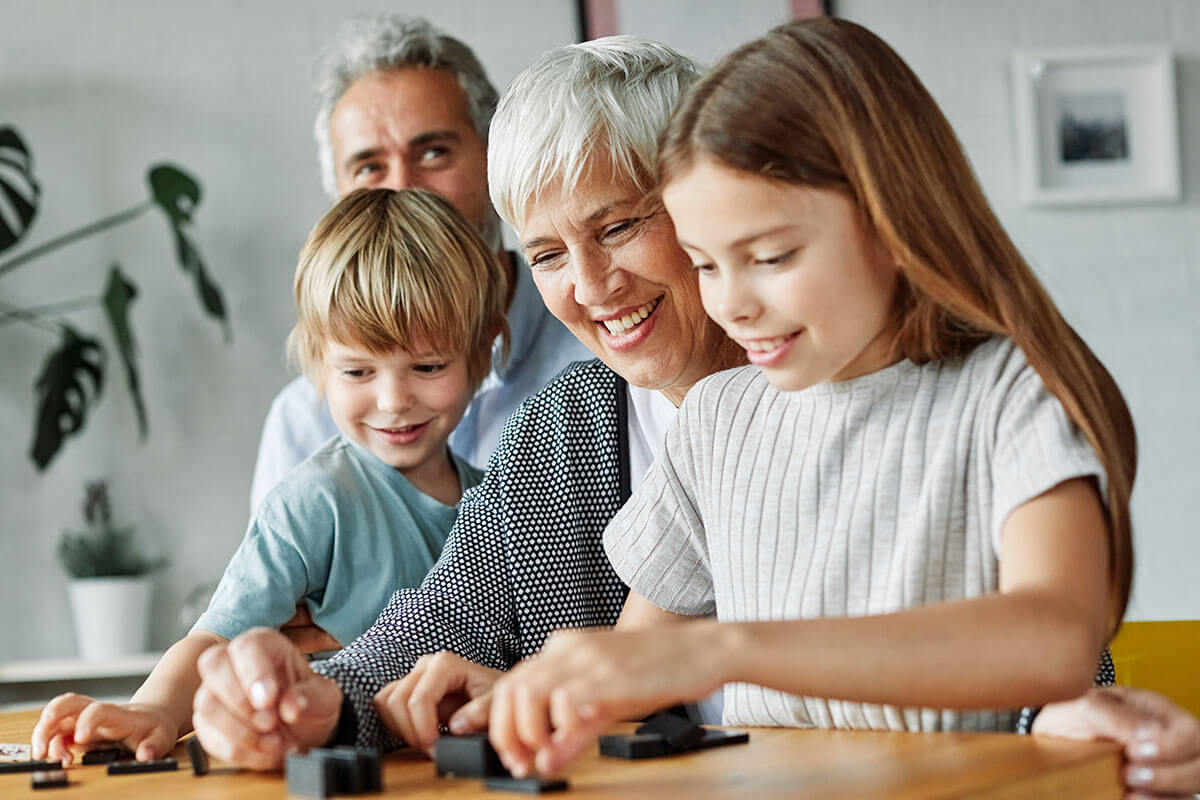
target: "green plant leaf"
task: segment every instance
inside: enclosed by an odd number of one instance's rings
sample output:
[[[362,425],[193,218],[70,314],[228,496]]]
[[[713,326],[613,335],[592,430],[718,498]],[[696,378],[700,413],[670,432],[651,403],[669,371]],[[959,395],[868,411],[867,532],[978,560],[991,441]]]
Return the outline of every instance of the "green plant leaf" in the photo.
[[[39,413],[31,456],[39,470],[44,470],[60,449],[65,438],[78,432],[84,424],[89,407],[98,397],[103,386],[104,370],[104,352],[98,340],[83,336],[68,325],[62,325],[63,337],[58,348],[50,354],[35,385],[35,389],[39,399]]]
[[[175,225],[174,229],[177,257],[182,268],[192,276],[202,307],[206,313],[222,322],[226,337],[230,335],[222,292],[208,276],[203,260],[197,248],[181,227]]]
[[[191,221],[193,212],[199,204],[201,196],[201,187],[193,177],[179,168],[169,164],[159,164],[150,168],[147,175],[154,203],[160,207],[176,227],[183,223]]]
[[[29,228],[38,210],[40,197],[40,186],[34,177],[32,169],[32,158],[22,138],[13,126],[0,127],[0,253],[11,247],[22,238]]]
[[[137,367],[136,348],[130,323],[130,308],[138,293],[137,287],[124,276],[118,265],[114,264],[110,270],[108,281],[102,298],[103,306],[124,366],[128,385],[133,401],[138,420],[140,437],[145,438],[148,432],[148,420],[144,402],[140,388],[140,379]]]

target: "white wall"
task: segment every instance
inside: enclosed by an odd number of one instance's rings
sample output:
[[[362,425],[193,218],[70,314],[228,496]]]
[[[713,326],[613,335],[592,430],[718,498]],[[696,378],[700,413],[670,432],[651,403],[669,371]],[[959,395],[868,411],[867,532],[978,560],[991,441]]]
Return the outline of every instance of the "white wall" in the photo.
[[[319,186],[310,131],[314,107],[309,88],[313,55],[339,21],[357,11],[376,8],[422,14],[473,45],[501,88],[536,54],[575,38],[574,4],[565,0],[338,2],[315,0],[208,0],[198,4],[152,0],[0,0],[0,124],[16,125],[32,150],[44,205],[23,248],[147,199],[144,174],[150,163],[169,158],[196,174],[205,189],[194,234],[214,278],[226,293],[233,333],[230,345],[205,317],[176,264],[169,233],[157,212],[0,277],[0,298],[13,305],[29,305],[99,293],[109,265],[118,260],[143,291],[134,311],[150,425],[149,440],[139,443],[131,403],[115,360],[99,405],[82,435],[69,443],[43,475],[28,460],[35,410],[32,386],[55,337],[20,324],[0,329],[0,660],[74,654],[64,579],[53,554],[60,530],[79,523],[83,481],[108,475],[118,518],[136,524],[141,541],[172,557],[158,581],[153,640],[163,646],[176,638],[179,600],[195,584],[216,579],[246,529],[250,477],[261,423],[270,399],[288,377],[281,356],[283,340],[293,321],[289,281],[305,234],[327,206]],[[75,315],[76,323],[108,337],[98,310]]]
[[[107,265],[117,259],[143,289],[135,312],[152,435],[140,444],[126,389],[116,368],[84,435],[70,442],[47,472],[39,475],[27,458],[34,415],[33,382],[53,338],[23,325],[0,326],[0,660],[73,654],[64,583],[53,552],[61,528],[77,524],[83,481],[110,476],[118,516],[136,524],[144,541],[172,554],[171,567],[159,576],[154,638],[159,646],[173,640],[180,599],[195,584],[216,578],[244,531],[249,480],[261,422],[269,400],[287,377],[279,352],[292,320],[289,279],[302,238],[324,209],[311,142],[310,63],[315,50],[344,15],[383,4],[310,0],[216,0],[189,4],[134,0],[0,0],[0,124],[16,124],[32,148],[45,202],[30,243],[144,200],[144,168],[161,158],[176,161],[197,175],[206,189],[195,235],[214,277],[227,293],[234,336],[229,346],[200,312],[174,261],[166,226],[152,215],[0,278],[0,299],[13,304],[33,304],[98,292]],[[1200,598],[1192,573],[1200,558],[1200,495],[1194,454],[1200,453],[1200,315],[1200,234],[1195,187],[1200,184],[1200,4],[1192,0],[838,0],[837,11],[872,27],[897,47],[928,84],[959,132],[994,205],[1069,317],[1111,368],[1129,397],[1142,438],[1142,467],[1134,505],[1139,562],[1133,616],[1141,619],[1200,618]],[[1007,58],[1019,46],[1168,42],[1178,51],[1185,201],[1176,205],[1036,212],[1017,204]],[[384,7],[427,15],[474,46],[500,86],[538,53],[575,37],[574,0],[405,0]],[[624,31],[654,36],[706,58],[752,33],[722,18],[723,0],[695,1],[674,27],[664,24],[675,0],[623,18]],[[775,22],[780,0],[757,0],[737,18]],[[103,330],[98,312],[77,315],[78,324]]]
[[[927,84],[958,133],[997,212],[1068,318],[1114,374],[1131,406],[1139,436],[1139,473],[1133,504],[1137,566],[1129,619],[1200,619],[1200,461],[1200,227],[1200,1],[1181,0],[837,0],[838,14],[868,26],[894,46]],[[1023,207],[1019,201],[1008,59],[1015,49],[1124,44],[1169,45],[1176,54],[1184,197],[1180,203],[1048,210]]]

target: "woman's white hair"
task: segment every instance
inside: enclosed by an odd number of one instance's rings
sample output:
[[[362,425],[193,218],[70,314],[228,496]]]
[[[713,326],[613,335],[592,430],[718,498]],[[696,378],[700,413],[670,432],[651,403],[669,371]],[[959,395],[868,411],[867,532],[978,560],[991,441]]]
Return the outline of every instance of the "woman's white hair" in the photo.
[[[500,99],[490,130],[488,154],[488,178],[491,200],[501,216],[520,231],[525,215],[544,190],[554,183],[565,194],[573,191],[596,158],[606,158],[618,174],[626,176],[643,192],[653,191],[659,137],[687,88],[699,78],[700,64],[662,44],[630,36],[615,36],[549,50],[514,79]]]
[[[334,106],[353,82],[374,71],[420,67],[444,70],[455,76],[466,95],[468,113],[478,135],[486,144],[490,120],[496,107],[497,93],[473,51],[463,42],[441,32],[424,19],[393,14],[359,15],[340,26],[333,42],[322,54],[316,64],[314,86],[318,101],[318,110],[314,124],[323,188],[332,199],[337,197],[336,180],[330,136],[330,124]]]

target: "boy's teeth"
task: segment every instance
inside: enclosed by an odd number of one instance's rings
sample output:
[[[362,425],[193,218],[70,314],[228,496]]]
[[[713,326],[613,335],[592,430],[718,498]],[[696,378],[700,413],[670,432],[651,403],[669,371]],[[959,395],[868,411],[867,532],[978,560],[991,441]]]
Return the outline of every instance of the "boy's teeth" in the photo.
[[[619,334],[628,331],[647,318],[654,309],[659,301],[658,298],[647,303],[633,312],[619,319],[607,320],[603,323],[610,333]]]

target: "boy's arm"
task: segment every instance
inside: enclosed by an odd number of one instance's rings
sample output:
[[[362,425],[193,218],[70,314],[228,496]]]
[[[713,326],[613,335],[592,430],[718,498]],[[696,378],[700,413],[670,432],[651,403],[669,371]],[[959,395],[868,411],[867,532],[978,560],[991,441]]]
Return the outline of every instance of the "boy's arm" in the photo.
[[[193,697],[200,684],[200,678],[197,665],[200,655],[211,646],[224,643],[229,640],[210,631],[194,630],[171,647],[162,657],[146,680],[132,697],[130,704],[156,707],[164,711],[175,725],[177,732],[176,738],[191,731],[192,727],[191,721]]]
[[[224,638],[205,631],[195,631],[169,649],[128,705],[98,702],[89,697],[72,693],[57,696],[44,708],[30,740],[35,758],[49,757],[70,764],[76,752],[85,751],[100,743],[119,742],[133,751],[139,760],[159,758],[169,753],[180,735],[191,730],[192,700],[200,681],[197,666],[198,657],[212,645],[226,642]]]

